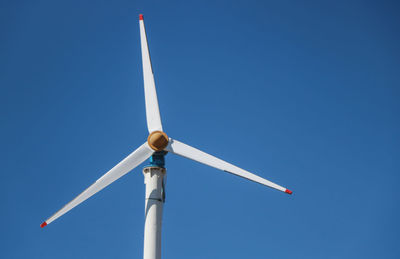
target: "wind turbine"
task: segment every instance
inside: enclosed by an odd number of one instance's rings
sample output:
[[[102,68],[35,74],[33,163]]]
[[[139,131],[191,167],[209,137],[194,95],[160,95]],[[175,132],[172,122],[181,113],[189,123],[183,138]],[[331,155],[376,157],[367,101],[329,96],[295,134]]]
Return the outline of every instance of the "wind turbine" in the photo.
[[[164,185],[163,178],[166,174],[164,157],[168,152],[174,154],[182,156],[187,158],[258,183],[292,195],[292,191],[220,159],[174,139],[168,137],[163,130],[160,115],[158,101],[148,46],[146,33],[142,13],[139,18],[144,84],[147,126],[149,134],[146,142],[139,147],[90,186],[75,198],[41,224],[42,228],[51,223],[90,197],[135,168],[146,160],[150,158],[150,165],[143,169],[146,187],[145,206],[144,259],[157,259],[161,258],[161,227],[162,213],[164,198]]]

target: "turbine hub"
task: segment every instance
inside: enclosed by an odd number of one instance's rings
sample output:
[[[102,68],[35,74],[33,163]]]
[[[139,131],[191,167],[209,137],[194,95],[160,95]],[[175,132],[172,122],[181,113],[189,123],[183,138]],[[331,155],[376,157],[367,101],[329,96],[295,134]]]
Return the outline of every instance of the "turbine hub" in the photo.
[[[147,140],[148,144],[153,150],[158,151],[162,151],[168,145],[169,139],[166,133],[161,131],[154,131],[149,135]]]

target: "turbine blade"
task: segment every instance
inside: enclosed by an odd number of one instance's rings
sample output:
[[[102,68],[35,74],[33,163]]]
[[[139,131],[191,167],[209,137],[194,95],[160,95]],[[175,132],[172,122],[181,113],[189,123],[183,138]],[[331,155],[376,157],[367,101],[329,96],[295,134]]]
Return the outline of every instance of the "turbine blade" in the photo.
[[[136,167],[150,157],[154,151],[150,148],[146,142],[110,170],[89,187],[61,209],[41,224],[42,228],[48,224],[49,224],[81,203],[95,194]]]
[[[139,15],[140,34],[141,40],[142,61],[143,67],[144,88],[145,92],[146,116],[147,124],[149,133],[156,131],[162,131],[162,125],[160,115],[157,95],[156,91],[154,78],[148,45],[144,22],[143,19],[143,15]]]
[[[256,175],[251,173],[231,164],[213,156],[199,150],[188,145],[173,139],[170,139],[168,146],[164,149],[169,152],[185,157],[204,164],[224,171],[244,178],[258,183],[281,191],[292,195],[292,191]]]

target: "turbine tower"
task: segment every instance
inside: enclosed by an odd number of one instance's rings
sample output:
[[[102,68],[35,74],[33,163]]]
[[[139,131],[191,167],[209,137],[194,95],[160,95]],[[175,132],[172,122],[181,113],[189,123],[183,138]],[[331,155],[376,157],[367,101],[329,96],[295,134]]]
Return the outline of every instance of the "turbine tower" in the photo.
[[[147,126],[149,133],[147,141],[140,146],[75,198],[41,224],[42,228],[51,223],[78,205],[135,168],[146,160],[150,158],[150,165],[143,169],[146,187],[145,204],[144,256],[144,259],[161,259],[161,228],[162,214],[164,199],[164,183],[163,179],[166,173],[165,164],[165,154],[170,153],[184,157],[241,177],[286,193],[293,194],[290,190],[231,164],[220,159],[181,142],[175,139],[169,138],[163,130],[161,120],[157,96],[145,29],[143,15],[139,14],[139,18],[142,58],[146,112]]]

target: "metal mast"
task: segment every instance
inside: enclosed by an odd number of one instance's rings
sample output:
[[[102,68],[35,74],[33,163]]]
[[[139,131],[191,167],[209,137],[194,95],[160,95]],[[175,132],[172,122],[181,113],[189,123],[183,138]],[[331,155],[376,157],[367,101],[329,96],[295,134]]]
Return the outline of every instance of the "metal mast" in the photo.
[[[161,259],[161,240],[162,220],[163,204],[165,200],[164,183],[164,177],[166,173],[164,156],[166,152],[155,152],[150,159],[150,165],[146,166],[143,170],[146,188],[145,201],[145,217],[144,240],[144,248],[143,259]]]

